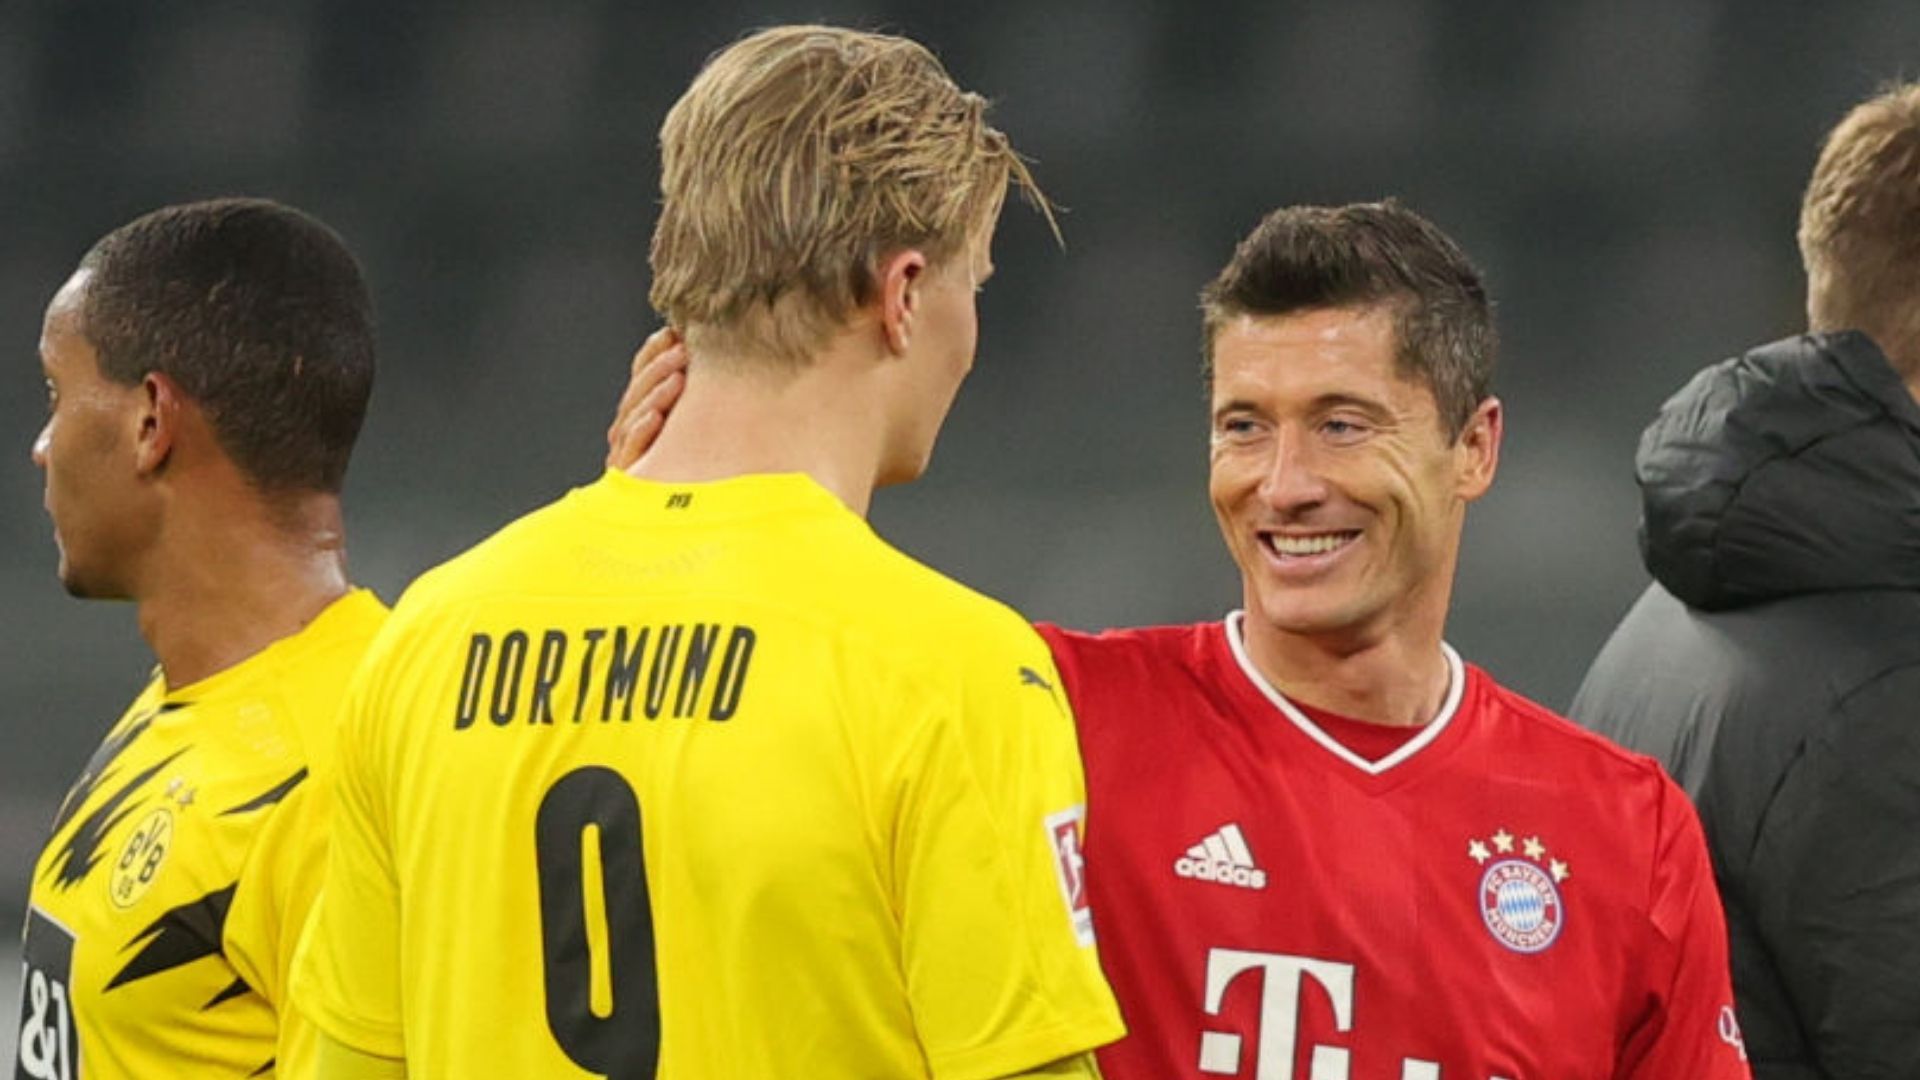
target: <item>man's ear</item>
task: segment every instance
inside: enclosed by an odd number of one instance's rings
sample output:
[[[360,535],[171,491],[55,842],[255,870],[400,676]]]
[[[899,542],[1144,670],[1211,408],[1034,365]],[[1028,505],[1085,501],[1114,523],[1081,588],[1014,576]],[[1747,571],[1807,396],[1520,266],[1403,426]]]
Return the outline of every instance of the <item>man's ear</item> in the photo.
[[[144,375],[140,389],[141,398],[134,440],[136,470],[143,477],[157,473],[169,460],[176,440],[180,437],[185,410],[191,407],[188,399],[177,383],[168,375],[155,371]]]
[[[904,353],[909,347],[920,305],[920,287],[930,269],[929,259],[921,250],[909,248],[896,251],[881,262],[877,273],[882,327],[888,349],[897,354]]]
[[[1491,487],[1497,469],[1504,424],[1503,405],[1497,397],[1489,396],[1479,403],[1456,441],[1455,449],[1459,466],[1457,491],[1466,502],[1475,501]]]

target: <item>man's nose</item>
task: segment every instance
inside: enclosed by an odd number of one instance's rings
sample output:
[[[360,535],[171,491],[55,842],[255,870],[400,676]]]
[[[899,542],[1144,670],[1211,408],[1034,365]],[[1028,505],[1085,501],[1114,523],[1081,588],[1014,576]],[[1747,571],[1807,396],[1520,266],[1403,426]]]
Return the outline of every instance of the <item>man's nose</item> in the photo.
[[[1260,496],[1269,507],[1285,513],[1323,502],[1328,498],[1328,488],[1321,471],[1317,453],[1308,434],[1288,425],[1277,431],[1273,443],[1273,453],[1259,490]]]

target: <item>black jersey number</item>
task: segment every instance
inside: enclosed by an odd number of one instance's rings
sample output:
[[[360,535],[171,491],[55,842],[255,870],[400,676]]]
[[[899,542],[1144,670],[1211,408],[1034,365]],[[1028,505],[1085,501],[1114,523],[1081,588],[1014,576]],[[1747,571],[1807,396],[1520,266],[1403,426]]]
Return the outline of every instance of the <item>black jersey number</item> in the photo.
[[[652,925],[643,857],[640,805],[632,788],[617,771],[592,765],[567,773],[548,790],[537,812],[536,839],[545,977],[546,1020],[558,1044],[582,1069],[616,1080],[652,1080],[656,1072],[659,1044],[658,993]],[[605,955],[594,956],[586,913],[590,899],[605,912]],[[592,990],[596,961],[611,992],[609,1004],[596,1011]],[[588,879],[588,869],[597,862],[598,880]]]

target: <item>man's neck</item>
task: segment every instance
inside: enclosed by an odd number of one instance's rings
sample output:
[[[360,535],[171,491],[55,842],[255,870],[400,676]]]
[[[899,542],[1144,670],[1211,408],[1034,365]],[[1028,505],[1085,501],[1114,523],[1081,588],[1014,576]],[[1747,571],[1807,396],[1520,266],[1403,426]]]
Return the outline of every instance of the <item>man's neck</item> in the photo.
[[[339,503],[334,496],[312,495],[293,507],[271,512],[261,506],[174,517],[166,525],[167,534],[146,564],[137,598],[139,627],[158,661],[170,690],[195,683],[229,669],[310,624],[326,607],[348,591]]]
[[[866,516],[886,450],[885,402],[873,385],[873,369],[859,357],[828,352],[797,372],[765,373],[738,365],[696,359],[683,394],[656,442],[628,471],[636,477],[669,482],[702,482],[752,474],[802,473],[814,479],[857,514]]]
[[[1291,633],[1265,622],[1250,608],[1242,622],[1243,643],[1250,661],[1271,686],[1290,699],[1354,720],[1392,726],[1421,726],[1435,719],[1449,692],[1451,675],[1442,647],[1440,625],[1429,628],[1405,625],[1375,636],[1336,639]]]

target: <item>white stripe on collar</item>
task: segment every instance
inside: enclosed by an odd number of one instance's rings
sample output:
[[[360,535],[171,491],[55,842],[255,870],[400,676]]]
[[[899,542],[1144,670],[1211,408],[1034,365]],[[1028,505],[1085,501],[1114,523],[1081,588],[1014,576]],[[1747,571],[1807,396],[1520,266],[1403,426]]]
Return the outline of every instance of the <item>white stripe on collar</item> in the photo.
[[[1449,688],[1438,713],[1416,736],[1376,763],[1367,761],[1328,734],[1271,685],[1253,664],[1246,651],[1243,638],[1244,611],[1235,610],[1224,619],[1227,640],[1243,674],[1293,724],[1331,754],[1364,773],[1377,776],[1408,760],[1436,739],[1453,720],[1463,695],[1466,681],[1463,663],[1457,653],[1443,641],[1441,647],[1449,671]]]

